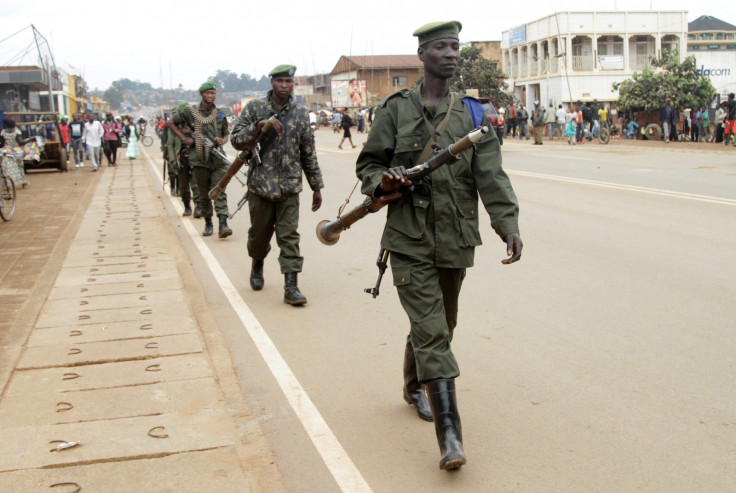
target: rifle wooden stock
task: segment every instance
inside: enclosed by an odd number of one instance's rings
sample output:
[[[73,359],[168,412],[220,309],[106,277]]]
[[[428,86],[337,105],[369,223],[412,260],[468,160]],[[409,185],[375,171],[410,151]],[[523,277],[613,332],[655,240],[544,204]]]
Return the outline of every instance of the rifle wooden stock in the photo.
[[[326,245],[333,245],[337,242],[342,231],[346,230],[353,224],[369,214],[376,212],[388,204],[402,198],[403,192],[394,192],[394,193],[375,198],[367,197],[362,204],[340,217],[332,221],[324,220],[317,225],[316,232],[319,241]],[[411,181],[416,182],[441,166],[455,160],[461,152],[470,147],[489,131],[487,127],[479,127],[461,139],[435,154],[425,162],[407,170],[407,176]]]
[[[252,155],[253,150],[271,128],[276,118],[276,114],[269,118],[251,143],[243,148],[234,161],[231,163],[222,179],[209,191],[208,196],[210,200],[216,200],[225,189],[231,180]]]

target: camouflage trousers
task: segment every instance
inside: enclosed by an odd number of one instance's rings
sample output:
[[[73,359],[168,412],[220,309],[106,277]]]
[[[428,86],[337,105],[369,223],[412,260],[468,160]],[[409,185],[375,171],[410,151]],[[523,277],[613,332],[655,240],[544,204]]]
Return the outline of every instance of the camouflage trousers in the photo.
[[[462,284],[466,274],[466,268],[442,268],[435,266],[431,259],[419,259],[391,251],[390,260],[393,278],[402,306],[410,321],[410,330],[409,339],[415,354],[418,380],[421,384],[437,378],[450,379],[459,376],[459,367],[450,346],[457,323],[458,300]]]
[[[299,195],[295,194],[276,202],[265,199],[251,192],[248,192],[248,202],[251,226],[248,232],[247,248],[249,256],[255,260],[263,260],[271,250],[270,241],[275,231],[276,240],[280,250],[279,261],[281,273],[301,272],[304,258],[300,256],[299,244],[300,236],[298,232],[299,212]]]

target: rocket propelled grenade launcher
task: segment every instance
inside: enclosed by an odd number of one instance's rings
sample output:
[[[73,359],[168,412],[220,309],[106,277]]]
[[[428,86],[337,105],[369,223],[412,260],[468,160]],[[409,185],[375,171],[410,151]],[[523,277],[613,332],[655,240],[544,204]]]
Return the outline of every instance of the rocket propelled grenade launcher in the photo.
[[[317,225],[316,232],[318,238],[324,245],[333,245],[337,242],[342,231],[346,230],[353,224],[367,215],[378,211],[386,205],[399,199],[405,193],[399,192],[375,198],[367,197],[363,203],[344,215],[332,221],[324,220]],[[460,153],[467,149],[482,138],[488,131],[488,127],[483,126],[475,129],[461,139],[444,149],[437,152],[425,162],[415,166],[407,170],[407,177],[414,183],[443,165],[457,160]]]

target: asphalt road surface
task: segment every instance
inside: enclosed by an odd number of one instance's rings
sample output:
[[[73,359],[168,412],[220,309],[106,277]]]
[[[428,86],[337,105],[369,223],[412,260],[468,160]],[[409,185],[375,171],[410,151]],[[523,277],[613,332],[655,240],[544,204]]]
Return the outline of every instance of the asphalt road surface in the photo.
[[[249,288],[250,260],[245,249],[249,220],[246,206],[230,223],[235,235],[223,241],[214,236],[201,242],[202,220],[182,219],[179,199],[166,204],[230,347],[237,375],[251,408],[257,412],[289,491],[312,492],[373,490],[377,492],[412,491],[731,491],[736,483],[736,394],[734,384],[736,297],[736,150],[702,144],[674,144],[649,147],[549,144],[539,147],[507,138],[503,149],[504,163],[520,200],[524,259],[510,266],[501,265],[506,250],[483,217],[483,242],[464,284],[453,348],[463,375],[456,381],[468,464],[456,473],[441,472],[433,425],[420,420],[401,398],[403,349],[409,326],[387,273],[377,300],[362,291],[374,284],[383,213],[367,217],[342,234],[336,246],[319,244],[313,231],[320,220],[333,219],[355,183],[354,164],[359,150],[337,150],[340,136],[321,128],[316,135],[319,161],[325,180],[322,209],[312,214],[310,191],[301,194],[301,249],[306,262],[298,281],[309,303],[300,309],[283,303],[283,278],[278,269],[276,243],[265,263],[265,289],[256,293]],[[231,210],[244,191],[234,179],[228,188]],[[358,188],[348,208],[362,201]],[[359,146],[366,137],[356,134],[353,141]],[[245,302],[233,309],[233,299]]]

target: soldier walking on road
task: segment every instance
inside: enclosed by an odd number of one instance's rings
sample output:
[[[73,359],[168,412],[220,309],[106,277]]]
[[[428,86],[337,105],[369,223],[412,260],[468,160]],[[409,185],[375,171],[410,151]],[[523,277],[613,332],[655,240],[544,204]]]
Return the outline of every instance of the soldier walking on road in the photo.
[[[187,106],[176,112],[173,118],[168,121],[167,125],[186,147],[196,147],[189,154],[189,162],[193,170],[199,193],[202,215],[206,221],[203,236],[211,236],[213,232],[212,216],[213,212],[212,202],[208,197],[208,193],[224,176],[230,163],[224,161],[211,151],[210,144],[220,147],[227,142],[228,134],[228,125],[224,115],[219,114],[214,104],[216,96],[216,88],[214,83],[206,82],[200,86],[199,91],[203,101],[198,105]],[[219,219],[219,227],[218,238],[225,238],[233,234],[227,223],[228,214],[227,196],[224,190],[214,202],[214,209]],[[194,130],[193,136],[184,135],[177,125],[185,124]]]
[[[298,226],[299,218],[299,195],[302,190],[302,170],[306,176],[310,187],[313,191],[311,211],[320,209],[322,199],[320,190],[323,186],[322,176],[317,161],[313,134],[310,128],[308,110],[294,102],[293,97],[295,67],[291,65],[278,65],[270,73],[272,89],[265,98],[249,101],[234,126],[231,140],[232,146],[239,150],[254,140],[269,118],[276,114],[273,130],[264,136],[261,142],[260,164],[251,164],[248,175],[248,198],[251,224],[248,234],[247,249],[252,261],[250,280],[251,288],[257,291],[262,289],[264,284],[263,271],[264,260],[271,248],[270,242],[274,232],[280,250],[279,261],[281,272],[285,275],[284,302],[293,305],[303,305],[308,301],[298,288],[297,274],[302,271],[303,259],[300,255]]]
[[[459,374],[459,368],[450,346],[457,320],[459,294],[467,268],[473,266],[474,248],[481,244],[478,213],[478,194],[491,218],[491,225],[505,244],[508,257],[501,262],[509,265],[521,258],[522,242],[518,232],[518,204],[509,180],[502,168],[500,145],[495,132],[488,133],[478,143],[462,152],[453,164],[441,167],[416,184],[407,179],[407,169],[424,160],[423,154],[431,154],[432,142],[442,149],[470,132],[478,123],[491,127],[481,108],[477,114],[483,118],[477,122],[470,108],[481,103],[463,95],[450,92],[451,80],[457,69],[459,58],[459,21],[429,23],[413,32],[419,39],[418,55],[424,66],[425,78],[420,87],[412,91],[406,89],[393,94],[383,101],[376,112],[375,123],[359,156],[356,167],[357,175],[362,181],[362,193],[376,198],[415,186],[413,192],[390,204],[381,244],[390,254],[391,270],[401,303],[410,321],[410,332],[405,350],[404,373],[404,400],[415,406],[421,419],[433,420],[441,454],[440,469],[455,469],[465,465],[460,418],[458,413],[454,380]]]
[[[191,199],[194,201],[194,217],[198,218],[202,217],[198,187],[192,178],[193,173],[189,160],[190,148],[183,146],[181,141],[168,126],[164,126],[164,131],[166,146],[164,151],[172,168],[178,168],[178,181],[180,194],[184,207],[183,217],[192,215]],[[184,125],[179,127],[182,133],[186,135],[191,133],[191,129]],[[185,103],[181,103],[174,112],[182,110],[188,105]]]

